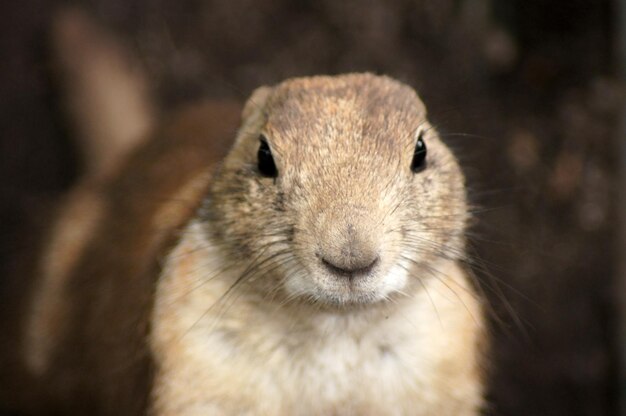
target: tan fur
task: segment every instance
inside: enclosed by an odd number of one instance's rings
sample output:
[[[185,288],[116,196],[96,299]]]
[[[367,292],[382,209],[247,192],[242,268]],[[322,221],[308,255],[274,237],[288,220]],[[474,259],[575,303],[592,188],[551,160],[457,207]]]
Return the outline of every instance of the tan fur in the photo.
[[[428,126],[423,105],[411,90],[391,80],[365,75],[290,80],[273,89],[259,89],[245,107],[243,125],[235,145],[215,179],[205,205],[169,257],[157,288],[151,339],[157,370],[153,394],[154,415],[246,414],[475,415],[481,407],[482,386],[478,347],[483,332],[480,302],[456,262],[464,256],[462,234],[467,216],[462,176],[452,156]],[[356,260],[382,253],[374,273],[349,284],[321,268],[315,250],[336,262]],[[271,178],[257,179],[257,174],[240,171],[254,162],[260,131],[270,140],[278,169],[278,182]],[[430,164],[420,175],[409,171],[416,131],[427,128]],[[357,254],[348,258],[342,249],[356,239]],[[262,268],[239,286],[231,286],[254,267]]]
[[[257,90],[243,109],[226,101],[197,103],[152,124],[152,110],[143,79],[126,70],[123,51],[71,14],[59,41],[68,72],[78,71],[68,97],[71,107],[83,100],[85,107],[73,107],[91,168],[60,213],[39,259],[32,286],[10,295],[16,306],[0,319],[21,325],[13,343],[0,343],[0,363],[11,363],[0,371],[0,398],[16,403],[16,409],[40,414],[169,415],[477,415],[482,405],[482,348],[485,344],[481,304],[459,263],[465,258],[465,227],[468,218],[464,178],[456,160],[426,119],[426,108],[412,88],[386,77],[363,74],[293,79]],[[261,136],[267,143],[278,171],[276,177],[265,177],[257,166]],[[423,137],[428,149],[427,165],[421,172],[410,171],[417,137]],[[16,350],[23,352],[17,361],[11,359]],[[104,89],[104,79],[114,83]]]
[[[92,176],[111,174],[120,164],[125,156],[144,141],[153,125],[153,106],[149,99],[147,83],[138,65],[112,37],[97,28],[85,14],[75,9],[68,9],[58,13],[52,33],[54,50],[62,80],[66,91],[66,106],[81,142],[84,155]]]
[[[460,269],[453,263],[441,264],[441,279],[429,279],[426,288],[414,297],[357,311],[322,311],[303,305],[282,305],[270,302],[249,290],[237,294],[234,299],[221,300],[221,296],[228,288],[228,283],[211,272],[220,268],[222,253],[207,243],[200,224],[192,223],[185,232],[185,237],[170,257],[157,292],[152,340],[158,371],[154,393],[154,415],[250,414],[260,415],[473,415],[481,405],[480,371],[475,347],[482,333],[481,312],[473,292]]]
[[[77,9],[66,9],[58,14],[52,33],[59,72],[64,77],[66,105],[80,137],[88,171],[79,185],[67,196],[60,209],[60,215],[50,233],[50,241],[45,249],[40,270],[41,278],[36,284],[32,301],[32,310],[26,332],[26,361],[35,374],[44,375],[55,342],[64,333],[65,315],[68,301],[66,291],[71,274],[103,216],[106,202],[102,200],[103,186],[102,177],[114,174],[130,152],[144,141],[152,125],[152,106],[147,97],[146,84],[142,72],[130,60],[123,49],[112,39],[93,25],[88,17]]]
[[[26,360],[31,370],[36,374],[40,375],[46,372],[50,353],[63,330],[68,299],[65,290],[72,272],[81,256],[103,214],[104,204],[95,191],[85,184],[70,195],[63,205],[60,216],[51,232],[52,237],[43,255],[43,263],[40,271],[42,278],[38,282],[32,302],[32,310],[26,332]]]

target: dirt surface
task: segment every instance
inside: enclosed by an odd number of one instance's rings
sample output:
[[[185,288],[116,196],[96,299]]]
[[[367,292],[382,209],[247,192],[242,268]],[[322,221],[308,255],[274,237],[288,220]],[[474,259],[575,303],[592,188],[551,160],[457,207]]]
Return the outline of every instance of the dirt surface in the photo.
[[[617,166],[617,123],[624,90],[616,80],[613,15],[610,1],[465,0],[322,1],[246,0],[197,2],[98,0],[81,3],[130,45],[152,76],[154,93],[166,109],[202,96],[245,98],[253,88],[292,76],[365,70],[392,75],[416,87],[429,108],[431,117],[464,163],[477,213],[472,235],[473,265],[489,304],[494,343],[489,398],[493,415],[601,415],[617,413],[616,277]],[[0,3],[0,244],[3,265],[16,250],[15,237],[25,221],[33,220],[41,205],[68,187],[81,169],[61,112],[45,34],[59,3],[40,0]]]

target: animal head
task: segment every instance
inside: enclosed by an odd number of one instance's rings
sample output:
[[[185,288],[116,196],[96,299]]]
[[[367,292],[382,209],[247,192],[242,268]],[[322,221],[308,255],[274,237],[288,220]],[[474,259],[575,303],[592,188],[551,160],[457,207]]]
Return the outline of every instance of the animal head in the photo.
[[[266,292],[280,293],[288,297],[332,305],[352,305],[382,301],[395,293],[405,293],[420,285],[420,279],[437,278],[436,261],[455,259],[462,255],[467,214],[464,178],[454,157],[427,120],[425,107],[413,89],[390,78],[368,74],[351,74],[333,77],[323,76],[288,80],[274,87],[260,87],[250,98],[243,112],[243,122],[234,146],[217,174],[203,209],[207,232],[224,249],[229,261],[253,263],[254,272],[247,274],[254,287]]]

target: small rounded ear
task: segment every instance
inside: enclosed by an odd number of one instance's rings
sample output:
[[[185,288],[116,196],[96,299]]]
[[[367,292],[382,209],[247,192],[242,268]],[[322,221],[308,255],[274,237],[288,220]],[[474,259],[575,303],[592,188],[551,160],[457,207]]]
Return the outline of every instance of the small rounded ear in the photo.
[[[247,101],[243,109],[242,114],[242,118],[244,121],[248,119],[255,114],[261,113],[271,92],[271,88],[266,86],[261,86],[255,90]]]

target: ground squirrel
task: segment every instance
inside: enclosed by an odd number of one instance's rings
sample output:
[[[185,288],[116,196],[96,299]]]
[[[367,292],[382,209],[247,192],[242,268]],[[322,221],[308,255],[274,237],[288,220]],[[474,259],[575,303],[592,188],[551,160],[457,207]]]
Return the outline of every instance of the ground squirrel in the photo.
[[[355,74],[289,79],[275,86],[258,88],[241,110],[235,103],[196,103],[156,122],[140,75],[126,60],[126,53],[78,13],[68,13],[60,19],[57,42],[62,66],[72,74],[69,102],[78,123],[92,167],[63,203],[32,268],[33,279],[11,290],[12,310],[22,312],[7,334],[12,340],[4,354],[0,382],[15,388],[2,399],[32,413],[90,414],[219,415],[474,415],[482,407],[483,320],[480,301],[459,262],[465,255],[465,231],[468,214],[464,178],[457,162],[426,118],[426,108],[411,88],[386,76]]]

